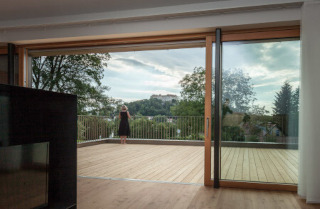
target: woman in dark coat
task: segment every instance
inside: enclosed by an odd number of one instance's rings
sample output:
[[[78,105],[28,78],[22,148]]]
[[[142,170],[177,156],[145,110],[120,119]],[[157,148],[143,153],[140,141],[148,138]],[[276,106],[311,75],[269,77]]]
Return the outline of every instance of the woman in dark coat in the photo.
[[[128,109],[124,104],[121,108],[121,112],[119,114],[120,121],[119,130],[118,134],[119,134],[121,140],[121,144],[126,144],[126,139],[130,134],[130,129],[128,119],[132,118],[131,117],[129,113]]]

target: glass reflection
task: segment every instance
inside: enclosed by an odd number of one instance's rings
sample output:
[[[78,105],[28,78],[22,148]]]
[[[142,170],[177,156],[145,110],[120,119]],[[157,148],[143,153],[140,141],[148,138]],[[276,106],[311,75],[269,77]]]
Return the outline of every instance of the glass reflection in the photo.
[[[300,40],[284,40],[275,42],[243,43],[234,43],[224,44],[223,49],[222,97],[222,124],[221,179],[281,183],[297,184],[298,166],[298,152],[299,88],[300,80],[299,76],[300,68]]]

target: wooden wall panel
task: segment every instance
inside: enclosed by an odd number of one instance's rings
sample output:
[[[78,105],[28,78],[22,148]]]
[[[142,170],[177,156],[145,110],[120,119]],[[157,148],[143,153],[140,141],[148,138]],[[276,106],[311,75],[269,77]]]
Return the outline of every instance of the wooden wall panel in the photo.
[[[300,36],[300,27],[298,26],[293,26],[291,27],[272,28],[254,29],[249,30],[229,31],[223,32],[223,29],[222,32],[222,41],[224,42],[235,41],[239,41],[260,40],[268,39],[285,38],[299,38]]]

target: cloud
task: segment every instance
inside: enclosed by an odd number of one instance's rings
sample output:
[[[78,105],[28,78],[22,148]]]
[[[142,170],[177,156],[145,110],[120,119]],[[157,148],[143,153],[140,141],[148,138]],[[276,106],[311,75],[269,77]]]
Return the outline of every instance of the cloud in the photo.
[[[180,95],[181,88],[178,82],[187,74],[192,74],[194,67],[205,67],[205,48],[191,48],[189,49],[157,50],[151,51],[126,52],[110,53],[111,58],[108,62],[108,66],[105,72],[104,85],[108,85],[112,88],[107,94],[113,97],[120,98],[126,101],[132,101],[142,99],[147,99],[153,94],[173,94]],[[256,104],[259,104],[271,110],[275,92],[279,91],[285,80],[289,80],[294,89],[299,86],[300,80],[299,74],[300,62],[300,41],[278,41],[273,42],[240,44],[236,45],[232,43],[223,45],[223,70],[229,70],[241,69],[250,76],[257,99]]]
[[[282,82],[286,80],[293,81],[299,79],[299,74],[297,71],[290,69],[284,69],[276,71],[271,71],[264,66],[259,64],[255,66],[244,66],[240,69],[243,69],[243,72],[247,73],[252,79],[257,79],[263,83],[268,82],[268,80],[271,80],[276,83],[284,83]]]
[[[148,90],[142,90],[134,89],[131,89],[127,90],[127,92],[134,93],[139,93],[139,94],[141,93],[146,95],[153,94],[161,94],[163,95],[168,94],[172,94],[176,95],[176,92],[174,92],[163,90],[154,90],[156,91]]]
[[[128,103],[131,102],[137,101],[142,99],[139,98],[123,98],[125,99],[118,97],[113,97],[114,99],[121,100]]]
[[[168,69],[161,66],[157,66],[151,63],[146,63],[142,61],[137,60],[130,58],[117,58],[115,61],[119,63],[121,66],[125,66],[126,68],[124,69],[128,69],[136,71],[138,70],[143,71],[151,72],[154,74],[173,74]],[[119,67],[118,65],[117,67]]]
[[[111,58],[108,62],[108,66],[105,71],[105,76],[103,80],[104,85],[108,85],[112,88],[107,94],[115,98],[120,98],[126,101],[149,98],[153,94],[173,94],[180,95],[181,88],[178,82],[187,74],[191,74],[195,66],[204,66],[205,60],[205,52],[204,48],[193,48],[191,49],[159,50],[155,51],[128,52],[110,53]]]
[[[263,50],[261,50],[261,60],[267,68],[271,71],[276,71],[284,69],[299,70],[300,68],[300,42],[298,41],[287,41],[283,42],[267,43],[263,44]]]
[[[117,58],[116,60],[122,63],[122,64],[136,67],[148,67],[147,65],[143,64],[143,63],[133,59],[123,58]]]
[[[203,66],[204,68],[205,62],[205,48],[189,48],[187,49],[177,49],[165,50],[143,51],[134,52],[116,53],[111,53],[111,57],[116,59],[120,56],[125,57],[129,59],[139,60],[139,62],[165,74],[174,76],[181,77],[187,73],[191,73],[194,67]]]
[[[180,89],[180,85],[177,85],[179,84],[175,81],[173,80],[171,81],[144,81],[143,84],[147,87],[153,86],[156,87],[162,87],[166,88],[170,87],[168,88]]]
[[[234,44],[229,44],[223,47],[223,67],[227,69],[232,68],[235,66],[256,66],[258,65],[264,67],[269,71],[277,71],[290,68],[289,69],[298,71],[300,68],[300,41],[279,41],[275,42],[257,43],[240,44],[236,45]]]

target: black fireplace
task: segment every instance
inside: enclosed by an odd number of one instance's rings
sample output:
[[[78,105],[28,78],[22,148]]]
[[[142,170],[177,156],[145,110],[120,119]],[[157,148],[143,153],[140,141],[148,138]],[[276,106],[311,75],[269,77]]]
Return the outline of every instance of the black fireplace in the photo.
[[[72,208],[76,208],[76,167],[77,111],[77,99],[75,95],[70,95],[26,88],[4,85],[0,85],[0,208]]]

